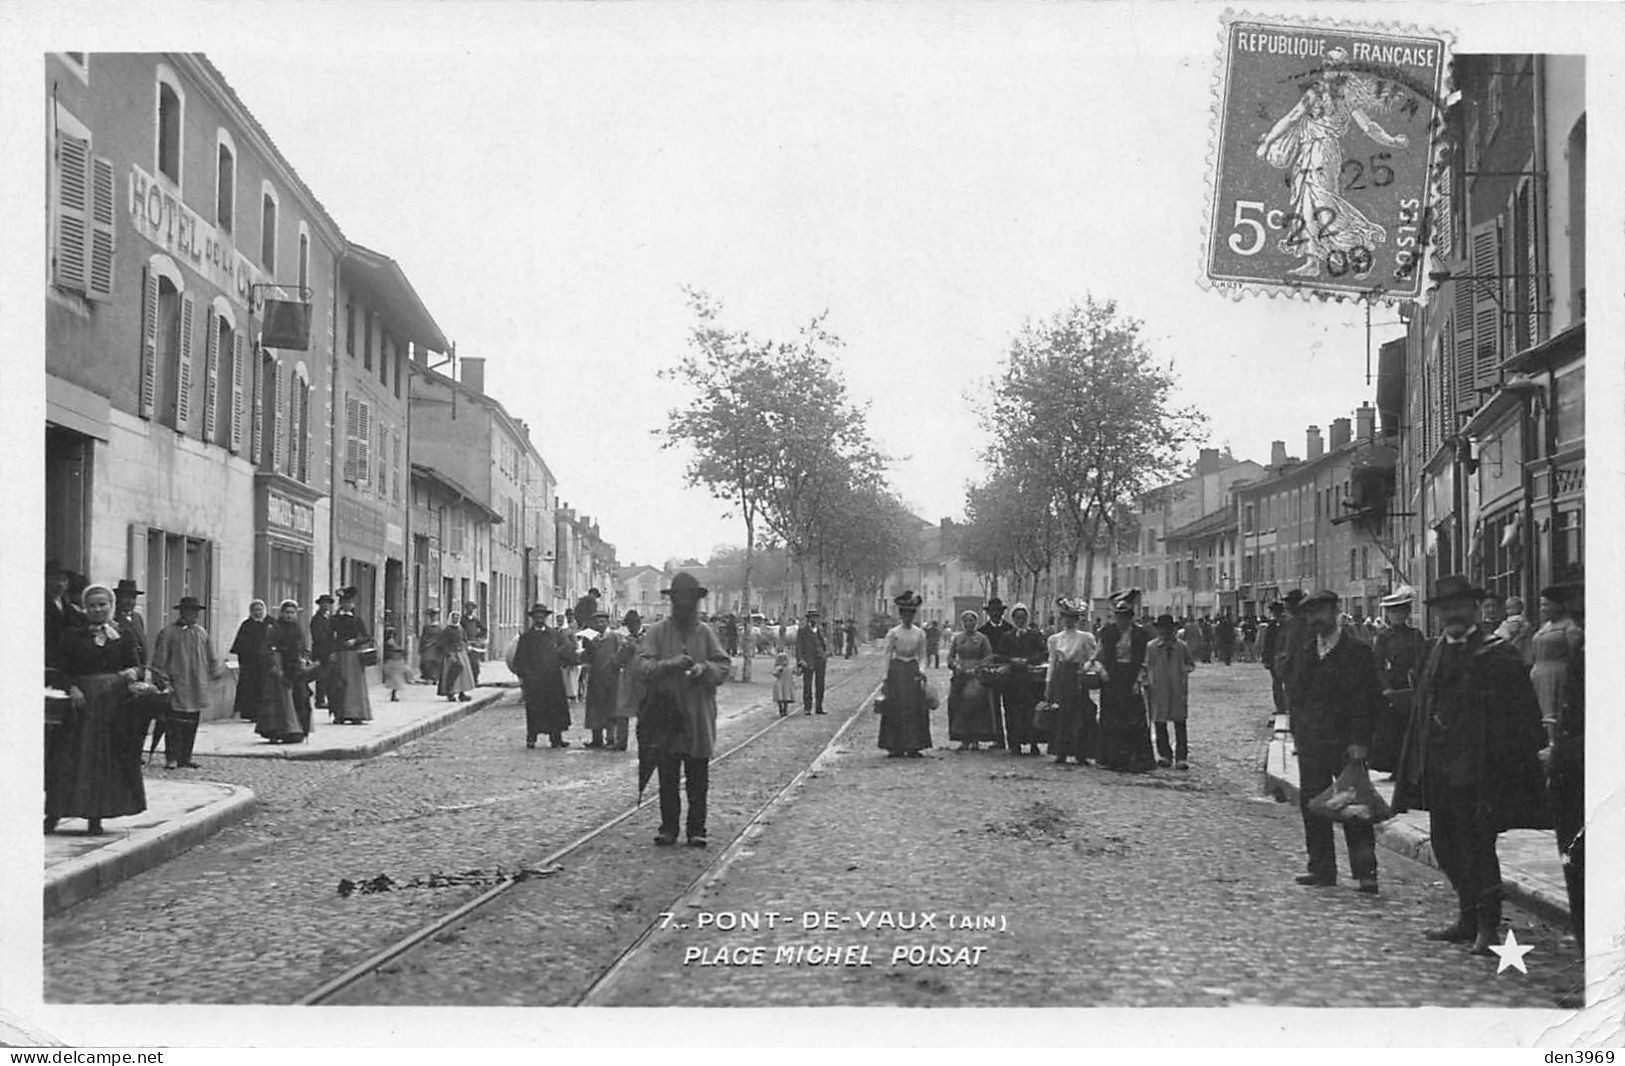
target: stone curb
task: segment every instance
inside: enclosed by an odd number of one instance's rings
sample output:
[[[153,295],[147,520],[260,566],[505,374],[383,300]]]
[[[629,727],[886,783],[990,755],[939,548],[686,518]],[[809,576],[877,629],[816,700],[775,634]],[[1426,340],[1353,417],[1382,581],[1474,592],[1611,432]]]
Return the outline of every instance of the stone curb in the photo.
[[[363,743],[347,747],[306,749],[301,745],[286,746],[272,745],[240,751],[199,753],[211,758],[247,758],[301,760],[363,760],[394,749],[452,724],[499,700],[505,693],[506,687],[474,696],[466,703],[448,703],[443,710],[430,717],[373,738]]]
[[[1567,897],[1539,887],[1522,883],[1514,876],[1506,876],[1509,871],[1503,866],[1503,886],[1507,900],[1546,920],[1567,926],[1572,922]],[[1376,826],[1377,843],[1387,849],[1435,869],[1439,868],[1428,834],[1400,818],[1395,818]],[[1285,761],[1285,743],[1278,738],[1271,741],[1266,769],[1269,792],[1283,802],[1298,804],[1300,795],[1298,785],[1278,769]]]
[[[131,833],[128,837],[46,871],[43,886],[43,914],[55,914],[118,883],[161,864],[200,843],[227,826],[247,818],[258,804],[254,792],[241,786],[220,785],[229,790],[227,796],[175,820]]]

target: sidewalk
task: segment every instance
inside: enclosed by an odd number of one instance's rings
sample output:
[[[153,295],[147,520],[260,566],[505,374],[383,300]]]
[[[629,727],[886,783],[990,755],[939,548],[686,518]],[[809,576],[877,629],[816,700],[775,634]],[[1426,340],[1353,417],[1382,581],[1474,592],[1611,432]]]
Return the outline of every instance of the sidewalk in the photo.
[[[56,913],[127,878],[154,867],[210,837],[224,827],[247,817],[257,803],[253,792],[243,787],[211,782],[181,782],[148,777],[145,783],[148,807],[139,815],[107,820],[105,836],[83,835],[84,822],[68,818],[57,833],[44,837],[44,865],[43,899],[45,915]]]
[[[468,702],[450,702],[436,694],[435,686],[415,684],[402,691],[398,702],[389,702],[389,690],[381,685],[369,688],[373,721],[356,725],[331,724],[326,709],[314,709],[313,733],[300,744],[273,744],[254,732],[254,723],[244,719],[228,718],[205,722],[199,728],[195,749],[196,756],[290,759],[295,760],[360,760],[388,751],[447,726],[502,698],[506,686],[515,684],[502,662],[481,664],[481,687],[470,693]]]
[[[1507,899],[1543,918],[1566,925],[1570,922],[1569,905],[1554,833],[1549,830],[1513,830],[1501,834],[1497,848]],[[1426,811],[1409,811],[1376,826],[1378,844],[1434,868],[1439,868],[1430,843],[1429,817]],[[1298,803],[1299,794],[1297,764],[1291,735],[1286,730],[1286,718],[1278,715],[1266,767],[1269,791],[1283,801]],[[1373,782],[1386,800],[1392,800],[1393,782],[1379,779]]]

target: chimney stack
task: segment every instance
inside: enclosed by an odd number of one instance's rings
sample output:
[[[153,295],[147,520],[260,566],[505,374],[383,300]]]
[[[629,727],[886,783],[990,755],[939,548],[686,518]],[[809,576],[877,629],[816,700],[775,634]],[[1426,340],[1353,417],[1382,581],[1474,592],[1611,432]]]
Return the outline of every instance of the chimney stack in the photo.
[[[1357,439],[1363,442],[1372,440],[1375,435],[1375,408],[1368,402],[1363,402],[1356,412],[1356,423],[1358,430]]]
[[[461,382],[476,393],[484,396],[485,366],[485,359],[481,357],[464,357],[461,361]]]
[[[1349,444],[1351,432],[1351,422],[1349,418],[1343,417],[1332,420],[1330,424],[1330,432],[1329,449],[1335,451]]]
[[[1320,426],[1312,425],[1307,428],[1306,449],[1306,458],[1311,461],[1320,457],[1324,454],[1324,446]]]
[[[1220,452],[1217,448],[1201,448],[1196,468],[1196,473],[1199,475],[1217,472],[1221,467]]]
[[[411,346],[411,361],[418,366],[427,367],[429,354],[426,348],[413,342]]]
[[[1285,442],[1281,440],[1274,440],[1271,445],[1271,453],[1270,466],[1275,468],[1284,467],[1287,463],[1287,458],[1285,446]]]

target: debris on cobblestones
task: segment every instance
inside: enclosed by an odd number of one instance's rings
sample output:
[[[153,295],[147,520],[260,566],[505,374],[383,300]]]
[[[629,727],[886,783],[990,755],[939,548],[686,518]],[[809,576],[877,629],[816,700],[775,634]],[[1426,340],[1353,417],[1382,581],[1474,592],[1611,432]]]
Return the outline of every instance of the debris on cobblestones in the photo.
[[[417,888],[439,888],[468,886],[488,887],[509,881],[525,881],[532,878],[550,876],[564,869],[561,865],[555,864],[545,868],[521,867],[509,872],[500,868],[489,871],[476,869],[455,873],[436,872],[404,882],[398,882],[383,873],[359,882],[345,878],[340,880],[337,887],[338,895],[346,898],[353,894],[368,894]]]

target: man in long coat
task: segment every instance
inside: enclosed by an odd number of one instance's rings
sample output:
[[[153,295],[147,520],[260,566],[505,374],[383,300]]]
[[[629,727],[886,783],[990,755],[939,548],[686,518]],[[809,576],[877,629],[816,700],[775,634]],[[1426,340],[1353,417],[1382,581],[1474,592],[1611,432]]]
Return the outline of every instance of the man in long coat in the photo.
[[[714,751],[716,724],[716,688],[729,677],[730,660],[713,630],[698,619],[698,603],[708,592],[691,574],[679,571],[663,594],[671,600],[671,616],[651,626],[643,636],[636,669],[647,687],[651,710],[660,702],[674,707],[679,728],[662,738],[658,765],[661,823],[655,844],[674,845],[681,815],[680,777],[685,780],[689,807],[686,822],[688,845],[705,848],[710,760]],[[640,758],[642,753],[644,725],[640,723]]]
[[[467,647],[467,652],[473,682],[477,688],[479,684],[480,666],[484,656],[487,627],[477,614],[478,604],[468,600],[464,605],[461,622]]]
[[[1299,884],[1316,887],[1336,885],[1337,877],[1332,821],[1310,811],[1308,803],[1329,787],[1348,762],[1368,759],[1375,723],[1384,705],[1370,648],[1345,631],[1338,623],[1339,595],[1324,588],[1302,600],[1302,615],[1311,634],[1288,662],[1292,699],[1291,724],[1297,755],[1301,814],[1304,825],[1308,871],[1296,878]],[[1362,893],[1375,894],[1378,890],[1374,827],[1370,823],[1350,821],[1342,823],[1351,868]]]
[[[1262,623],[1260,641],[1260,660],[1271,677],[1273,703],[1277,716],[1288,713],[1284,686],[1285,673],[1279,666],[1279,653],[1282,649],[1284,633],[1285,604],[1277,599],[1268,605],[1269,617]]]
[[[828,656],[827,640],[819,624],[820,612],[815,608],[809,608],[806,613],[804,624],[798,627],[796,635],[796,662],[803,681],[803,714],[826,714],[823,705]]]
[[[149,658],[145,625],[143,617],[136,609],[136,598],[145,594],[133,579],[125,578],[119,580],[114,589],[115,600],[114,621],[122,629],[129,631],[135,638],[140,654],[140,661],[143,666],[147,665]]]
[[[1439,577],[1427,606],[1438,616],[1443,632],[1427,646],[1396,775],[1394,810],[1425,809],[1430,813],[1432,848],[1458,896],[1458,918],[1453,924],[1426,932],[1429,939],[1473,944],[1474,954],[1486,955],[1500,928],[1502,889],[1496,846],[1499,832],[1512,828],[1551,828],[1539,755],[1546,741],[1539,704],[1520,657],[1508,643],[1494,638],[1479,623],[1479,604],[1484,594],[1462,575]]]
[[[520,680],[526,711],[526,747],[535,748],[537,737],[544,734],[549,737],[550,747],[561,748],[570,746],[562,735],[570,727],[570,715],[564,680],[564,667],[577,665],[579,660],[573,639],[547,626],[547,619],[553,612],[545,605],[537,602],[530,610],[531,627],[519,636],[511,667]]]
[[[1146,648],[1146,697],[1150,720],[1153,724],[1159,767],[1173,766],[1180,770],[1188,770],[1188,729],[1189,675],[1195,668],[1195,660],[1185,642],[1178,637],[1176,620],[1169,614],[1161,614],[1154,621],[1155,636]],[[1169,738],[1169,723],[1173,725],[1173,743]]]
[[[332,611],[335,597],[325,593],[316,598],[316,609],[309,621],[310,646],[311,656],[315,664],[314,689],[314,706],[319,709],[328,708],[329,684],[332,662],[337,649],[332,630]]]
[[[1294,701],[1294,666],[1299,660],[1302,647],[1310,638],[1308,623],[1301,606],[1306,596],[1300,589],[1292,589],[1283,598],[1286,617],[1277,638],[1276,649],[1277,676],[1281,679],[1286,711],[1289,715],[1295,712]]]
[[[198,622],[203,605],[194,597],[186,595],[176,606],[177,620],[161,629],[155,640],[151,665],[168,679],[171,690],[171,709],[165,724],[165,746],[166,768],[198,768],[192,758],[193,746],[201,715],[209,706],[212,682],[221,676],[221,669],[207,632]]]
[[[607,610],[598,609],[592,619],[592,625],[599,635],[586,643],[587,672],[584,723],[593,736],[585,747],[599,749],[615,747],[613,735],[606,743],[605,732],[614,730],[614,717],[617,703],[620,662],[619,650],[624,637],[610,627],[610,616]]]
[[[1005,617],[1006,606],[1000,598],[996,596],[988,600],[984,606],[987,619],[978,629],[988,640],[993,653],[995,663],[1002,662],[1005,655],[1005,645],[1014,627]],[[1004,720],[1005,710],[1002,692],[990,686],[987,690],[994,726],[994,737],[992,746],[997,749],[1006,748],[1007,742]]]

